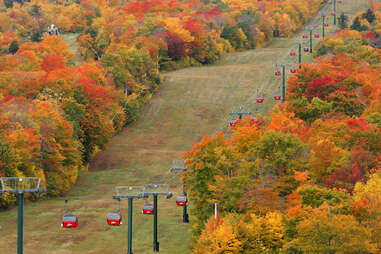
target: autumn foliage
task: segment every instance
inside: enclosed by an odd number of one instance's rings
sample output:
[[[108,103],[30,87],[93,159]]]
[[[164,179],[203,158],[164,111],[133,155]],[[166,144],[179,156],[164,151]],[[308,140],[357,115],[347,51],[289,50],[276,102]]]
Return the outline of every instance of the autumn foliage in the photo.
[[[51,24],[55,24],[61,33],[71,32],[80,33],[78,40],[82,57],[86,59],[90,58],[101,60],[106,54],[115,53],[115,49],[122,45],[148,52],[157,65],[163,71],[190,65],[205,64],[213,63],[225,53],[235,50],[242,50],[263,47],[272,41],[274,30],[281,36],[289,36],[301,26],[306,23],[321,6],[324,1],[320,0],[305,1],[301,0],[269,1],[249,1],[245,0],[212,2],[206,1],[168,1],[164,0],[130,1],[96,1],[90,0],[78,2],[74,1],[59,1],[53,2],[37,0],[32,2],[7,0],[7,8],[0,15],[0,52],[7,53],[12,42],[21,42],[27,40],[37,41],[47,33],[47,27]]]
[[[381,103],[380,90],[381,84],[379,52],[367,38],[369,34],[352,31],[342,31],[324,40],[317,48],[325,46],[326,52],[320,52],[312,64],[304,64],[300,70],[288,80],[286,103],[275,105],[266,117],[257,116],[255,121],[250,117],[238,122],[232,130],[232,137],[227,139],[222,132],[213,137],[206,136],[189,151],[183,155],[190,170],[185,174],[190,199],[193,222],[192,233],[195,253],[379,253],[381,245],[379,241],[381,212],[380,202],[381,134]],[[212,217],[214,201],[218,204],[220,216],[217,220]],[[355,50],[350,50],[356,45],[363,45]]]
[[[103,65],[94,61],[89,61],[77,67],[72,65],[74,56],[61,37],[49,36],[39,43],[33,42],[23,43],[15,54],[0,56],[1,70],[0,87],[0,116],[1,122],[0,141],[2,152],[0,156],[0,176],[37,176],[43,179],[42,184],[48,188],[48,195],[61,195],[75,183],[79,172],[85,168],[87,163],[98,150],[104,148],[114,133],[120,130],[126,123],[126,115],[121,102],[122,97],[127,103],[129,96],[123,96],[123,91],[118,91],[113,82],[106,76]],[[1,199],[0,206],[5,207],[11,204],[15,199],[8,195]]]
[[[136,119],[140,108],[152,95],[161,82],[160,71],[170,70],[187,66],[213,63],[227,52],[263,47],[273,40],[273,31],[277,30],[280,36],[289,36],[306,22],[321,6],[322,0],[305,1],[299,0],[277,2],[273,1],[221,1],[217,2],[148,0],[144,1],[96,1],[92,0],[76,1],[20,1],[9,0],[1,2],[0,23],[0,117],[2,125],[0,139],[3,151],[0,156],[0,176],[41,176],[48,189],[48,195],[61,195],[75,182],[80,170],[86,169],[88,163],[97,151],[104,149],[114,134]],[[61,36],[48,35],[47,27],[55,23],[60,34],[77,33],[77,53],[72,52]],[[14,200],[10,195],[0,201],[1,208],[10,205]],[[18,162],[9,163],[10,159]]]
[[[74,1],[8,1],[2,2],[0,16],[0,176],[39,176],[49,195],[60,195],[67,191],[97,151],[106,147],[112,136],[137,118],[139,109],[152,95],[161,82],[160,72],[188,66],[214,63],[225,53],[263,47],[272,41],[275,34],[289,36],[308,21],[325,1],[285,0],[280,1],[262,0],[181,1],[177,0],[117,1],[90,0]],[[216,253],[378,253],[381,248],[380,236],[381,102],[381,78],[379,41],[380,35],[380,5],[374,5],[371,10],[359,13],[352,26],[356,31],[345,29],[317,44],[315,63],[304,65],[288,82],[286,103],[275,106],[267,116],[244,119],[237,124],[230,139],[220,132],[214,137],[206,136],[183,156],[189,169],[185,176],[191,205],[194,252],[202,254]],[[76,56],[60,36],[47,36],[46,29],[53,22],[62,32],[77,33],[78,52]],[[6,194],[0,198],[0,208],[8,207],[16,201],[14,196]],[[214,202],[218,204],[220,213],[217,219],[212,218]]]

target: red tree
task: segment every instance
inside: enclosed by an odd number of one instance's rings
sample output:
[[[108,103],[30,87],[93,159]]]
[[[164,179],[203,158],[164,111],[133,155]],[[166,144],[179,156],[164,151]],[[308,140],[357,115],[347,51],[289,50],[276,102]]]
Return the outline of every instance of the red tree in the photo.
[[[59,54],[51,54],[49,55],[48,55],[43,58],[43,62],[41,66],[41,67],[45,72],[49,72],[56,69],[60,69],[65,67],[66,65],[66,60],[63,55]]]

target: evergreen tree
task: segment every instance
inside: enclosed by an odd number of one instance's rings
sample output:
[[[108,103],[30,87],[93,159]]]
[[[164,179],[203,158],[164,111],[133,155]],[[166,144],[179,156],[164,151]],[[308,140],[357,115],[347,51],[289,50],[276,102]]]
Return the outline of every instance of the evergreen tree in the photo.
[[[328,50],[325,44],[322,44],[318,47],[317,52],[317,56],[321,56],[327,54]]]
[[[363,14],[363,18],[367,19],[368,22],[371,23],[376,19],[376,17],[373,11],[369,8],[366,13]]]
[[[34,31],[31,36],[31,40],[34,42],[38,42],[42,41],[42,35],[40,31]]]
[[[35,5],[32,5],[29,11],[29,13],[32,17],[39,18],[41,15],[41,7],[39,5],[33,4]]]
[[[360,31],[364,31],[368,30],[368,27],[364,25],[361,25],[359,18],[360,17],[356,17],[354,21],[353,22],[353,23],[350,28],[353,30],[356,30],[362,32]]]
[[[348,26],[348,16],[347,16],[343,13],[342,12],[338,19],[338,22],[340,29],[346,29]]]
[[[226,25],[228,26],[225,26],[221,34],[221,38],[222,37],[230,42],[230,43],[235,49],[240,50],[247,48],[248,44],[247,38],[246,36],[240,27],[236,26],[232,26]]]
[[[40,21],[40,19],[42,15],[42,11],[40,6],[36,4],[34,4],[34,6],[33,4],[29,10],[29,14],[35,19],[37,24],[38,24],[39,30],[41,30],[42,29]]]
[[[13,6],[13,0],[5,0],[3,1],[6,8],[12,8]]]
[[[12,41],[10,45],[8,51],[10,52],[8,53],[14,54],[18,51],[19,47],[19,45],[17,41],[15,40],[13,41]]]

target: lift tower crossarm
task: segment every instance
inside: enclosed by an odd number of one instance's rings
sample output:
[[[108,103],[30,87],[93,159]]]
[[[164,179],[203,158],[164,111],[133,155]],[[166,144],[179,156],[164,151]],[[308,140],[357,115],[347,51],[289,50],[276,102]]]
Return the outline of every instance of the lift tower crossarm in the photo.
[[[12,193],[17,194],[18,206],[18,219],[17,242],[17,254],[23,254],[23,227],[24,221],[23,217],[24,209],[23,210],[24,204],[24,193],[41,193],[46,191],[46,189],[40,187],[41,182],[41,178],[37,177],[0,177],[0,193]]]

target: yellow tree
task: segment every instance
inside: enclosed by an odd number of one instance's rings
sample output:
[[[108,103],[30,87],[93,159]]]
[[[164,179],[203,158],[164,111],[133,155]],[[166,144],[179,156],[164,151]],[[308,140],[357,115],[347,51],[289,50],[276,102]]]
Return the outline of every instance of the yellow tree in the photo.
[[[204,230],[201,235],[194,250],[194,254],[228,254],[226,253],[234,254],[238,254],[241,243],[236,237],[235,233],[233,232],[233,228],[228,221],[219,221],[214,218],[210,218],[206,225]]]
[[[249,222],[247,224],[247,231],[248,235],[246,242],[246,250],[240,253],[255,254],[261,254],[280,253],[283,245],[284,231],[283,221],[283,216],[278,212],[271,212],[263,216],[257,216],[251,213]]]
[[[305,209],[302,219],[296,227],[297,235],[295,239],[285,245],[285,249],[301,251],[303,253],[319,254],[324,253],[329,254],[333,253],[338,254],[372,253],[377,253],[375,245],[370,242],[370,231],[359,224],[353,216],[349,215],[335,214],[331,214],[328,205],[323,205],[316,209],[309,208]]]
[[[321,139],[316,142],[310,145],[311,149],[311,154],[309,162],[311,167],[310,170],[311,175],[315,181],[320,182],[330,175],[337,167],[341,163],[346,159],[342,157],[348,153],[346,151],[338,147],[329,139]]]
[[[358,182],[355,186],[353,196],[354,201],[353,204],[353,211],[355,215],[361,222],[361,224],[365,226],[370,229],[371,233],[371,238],[372,242],[376,244],[379,250],[381,247],[381,186],[381,173],[379,172],[371,175],[368,181],[365,183]]]

